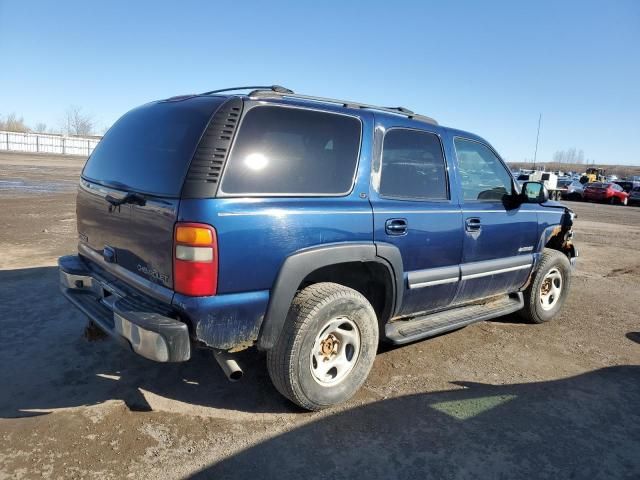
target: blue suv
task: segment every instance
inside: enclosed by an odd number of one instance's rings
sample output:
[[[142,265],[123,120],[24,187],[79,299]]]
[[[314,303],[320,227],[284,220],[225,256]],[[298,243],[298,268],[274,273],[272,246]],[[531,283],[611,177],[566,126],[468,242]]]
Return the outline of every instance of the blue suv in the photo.
[[[91,155],[81,175],[77,199],[78,254],[59,259],[61,291],[97,327],[134,352],[158,362],[187,362],[194,347],[209,348],[231,380],[243,375],[232,353],[254,346],[266,352],[268,371],[277,391],[305,409],[318,410],[346,400],[363,384],[372,366],[380,340],[401,345],[516,311],[535,324],[555,317],[566,299],[577,251],[572,242],[573,211],[550,199],[542,183],[526,182],[521,188],[490,144],[474,134],[441,126],[434,120],[403,108],[386,108],[346,101],[300,95],[281,86],[221,90],[154,101],[128,112],[114,124]]]

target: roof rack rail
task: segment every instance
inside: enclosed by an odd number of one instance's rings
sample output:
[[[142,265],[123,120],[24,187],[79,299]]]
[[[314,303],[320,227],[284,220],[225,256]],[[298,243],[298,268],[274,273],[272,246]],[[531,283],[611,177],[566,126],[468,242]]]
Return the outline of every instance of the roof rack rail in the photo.
[[[392,110],[396,110],[404,114],[410,115],[414,115],[415,113],[412,111],[404,107],[399,106],[397,107],[384,107]]]
[[[368,109],[378,111],[383,111],[389,113],[406,116],[407,118],[416,120],[435,125],[439,125],[437,121],[430,117],[418,114],[404,107],[384,107],[337,99],[296,94],[289,90],[288,92],[276,91],[270,88],[265,89],[258,87],[255,90],[249,93],[249,97],[268,97],[279,96],[325,103],[331,103],[341,105],[346,108],[353,108]]]
[[[213,94],[233,91],[246,90],[251,90],[270,91],[278,93],[287,94],[293,94],[294,92],[287,88],[277,85],[273,85],[269,86],[248,86],[227,88],[214,90],[202,93],[199,95],[209,95]]]

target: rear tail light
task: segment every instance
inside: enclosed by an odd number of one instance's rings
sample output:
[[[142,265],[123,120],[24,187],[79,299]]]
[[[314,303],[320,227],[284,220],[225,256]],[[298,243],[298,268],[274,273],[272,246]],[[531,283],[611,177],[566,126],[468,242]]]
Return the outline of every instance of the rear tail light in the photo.
[[[174,243],[174,290],[178,293],[190,296],[208,296],[215,295],[217,291],[218,259],[217,236],[214,228],[206,224],[192,223],[177,223],[175,228]]]

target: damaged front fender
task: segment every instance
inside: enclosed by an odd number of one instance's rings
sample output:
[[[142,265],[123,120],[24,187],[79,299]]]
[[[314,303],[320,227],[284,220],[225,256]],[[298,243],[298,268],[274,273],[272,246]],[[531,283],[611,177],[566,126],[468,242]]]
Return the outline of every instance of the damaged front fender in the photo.
[[[573,225],[577,215],[570,208],[564,207],[564,211],[559,224],[551,225],[544,229],[541,235],[537,250],[540,254],[544,248],[551,248],[563,252],[569,259],[573,266],[579,254],[578,250],[574,244],[573,237],[574,239]]]

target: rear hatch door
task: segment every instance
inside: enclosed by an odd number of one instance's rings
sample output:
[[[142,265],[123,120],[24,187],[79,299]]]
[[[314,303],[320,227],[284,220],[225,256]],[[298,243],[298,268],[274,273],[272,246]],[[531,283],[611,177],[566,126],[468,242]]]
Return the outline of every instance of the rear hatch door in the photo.
[[[127,271],[126,278],[133,274],[169,289],[173,289],[173,233],[178,211],[182,187],[195,150],[212,115],[223,102],[223,97],[183,97],[144,105],[127,113],[110,129],[89,158],[82,174],[77,201],[77,215],[80,253],[96,259],[100,257],[108,263],[115,264]]]

